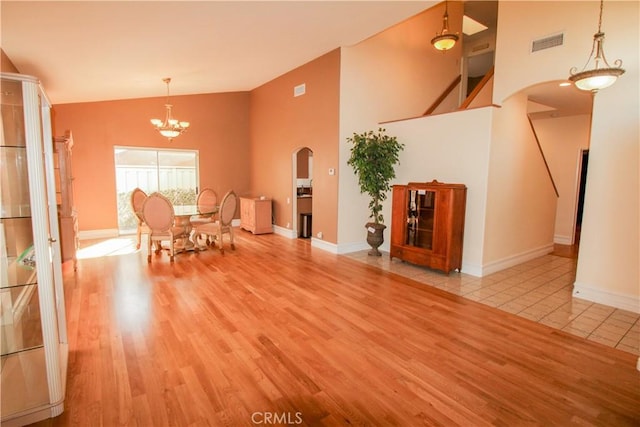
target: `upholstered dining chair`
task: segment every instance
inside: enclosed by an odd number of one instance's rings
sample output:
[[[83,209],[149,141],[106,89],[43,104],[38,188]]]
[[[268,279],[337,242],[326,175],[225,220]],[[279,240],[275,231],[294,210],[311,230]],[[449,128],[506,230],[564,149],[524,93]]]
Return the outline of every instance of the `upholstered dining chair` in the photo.
[[[143,190],[139,188],[135,188],[131,194],[130,201],[131,207],[135,215],[137,222],[137,242],[136,249],[140,249],[141,243],[141,238],[142,234],[149,234],[150,231],[148,226],[144,222],[142,214],[142,207],[147,195]]]
[[[217,194],[213,189],[209,188],[203,188],[199,193],[197,197],[196,202],[197,208],[200,215],[201,216],[207,219],[211,218],[211,214],[217,207],[218,198]]]
[[[218,211],[217,219],[215,222],[211,222],[194,227],[194,232],[198,235],[207,235],[207,243],[210,237],[213,246],[216,239],[218,241],[220,252],[224,254],[223,241],[223,235],[228,233],[229,237],[231,250],[235,250],[234,237],[234,233],[232,223],[238,204],[238,198],[233,190],[229,190],[223,198]]]
[[[210,188],[203,188],[198,194],[196,201],[197,208],[199,213],[191,217],[190,221],[192,226],[195,227],[211,222],[215,222],[215,210],[217,209],[218,197],[216,192]],[[209,244],[208,237],[206,243]]]
[[[148,242],[148,262],[151,262],[153,242],[157,242],[157,247],[154,253],[160,253],[161,241],[169,241],[169,249],[170,261],[174,262],[175,249],[174,244],[176,240],[181,239],[185,237],[185,231],[183,227],[175,227],[174,224],[175,217],[173,205],[166,197],[159,193],[155,192],[148,196],[143,203],[142,212],[144,222],[146,223],[150,230]]]

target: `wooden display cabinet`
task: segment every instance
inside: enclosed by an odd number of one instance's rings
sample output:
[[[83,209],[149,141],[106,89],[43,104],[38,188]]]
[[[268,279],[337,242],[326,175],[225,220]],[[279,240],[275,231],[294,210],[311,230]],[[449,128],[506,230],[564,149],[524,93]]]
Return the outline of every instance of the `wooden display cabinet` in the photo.
[[[390,255],[412,263],[443,271],[448,274],[451,270],[461,271],[466,198],[466,186],[462,184],[453,184],[441,183],[435,180],[428,183],[413,182],[406,185],[393,185],[393,192]]]
[[[240,197],[240,206],[241,222],[240,227],[246,230],[250,231],[255,234],[273,233],[272,220],[272,201],[269,199]]]
[[[61,245],[62,262],[73,260],[75,270],[77,263],[76,253],[79,247],[77,214],[74,203],[73,194],[73,177],[71,163],[72,156],[73,139],[70,131],[66,131],[66,135],[54,138],[54,165],[56,185],[56,199],[58,210]]]

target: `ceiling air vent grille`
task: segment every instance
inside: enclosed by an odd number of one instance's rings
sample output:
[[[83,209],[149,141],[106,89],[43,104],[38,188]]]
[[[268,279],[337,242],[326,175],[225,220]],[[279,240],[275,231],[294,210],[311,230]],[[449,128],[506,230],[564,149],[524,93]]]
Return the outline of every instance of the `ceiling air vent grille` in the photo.
[[[531,53],[550,48],[563,45],[564,36],[563,32],[555,35],[539,39],[532,42],[531,49]]]

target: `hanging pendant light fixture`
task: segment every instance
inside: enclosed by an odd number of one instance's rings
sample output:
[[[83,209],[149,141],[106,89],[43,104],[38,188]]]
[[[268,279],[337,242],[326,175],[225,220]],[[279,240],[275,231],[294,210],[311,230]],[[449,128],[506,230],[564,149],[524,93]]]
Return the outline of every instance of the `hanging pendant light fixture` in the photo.
[[[186,131],[190,124],[189,122],[179,121],[172,117],[172,106],[169,102],[169,85],[171,81],[171,78],[164,78],[163,81],[167,86],[167,101],[165,105],[166,113],[164,121],[157,119],[152,119],[150,120],[154,127],[158,130],[161,135],[169,139],[169,141]]]
[[[582,71],[578,73],[576,67],[571,67],[569,80],[573,82],[579,90],[596,92],[614,84],[618,77],[624,74],[625,70],[621,68],[622,62],[619,58],[614,63],[615,67],[611,67],[606,60],[603,47],[604,38],[605,34],[601,30],[603,7],[603,0],[600,1],[600,11],[598,27],[598,31],[594,35],[592,49],[586,64]],[[593,57],[594,66],[589,69],[587,68],[592,60]]]
[[[442,30],[439,35],[437,32],[436,35],[431,41],[432,44],[435,48],[444,52],[453,48],[459,37],[455,34],[449,32],[448,21],[448,1],[445,1],[445,12],[443,18],[443,26]]]

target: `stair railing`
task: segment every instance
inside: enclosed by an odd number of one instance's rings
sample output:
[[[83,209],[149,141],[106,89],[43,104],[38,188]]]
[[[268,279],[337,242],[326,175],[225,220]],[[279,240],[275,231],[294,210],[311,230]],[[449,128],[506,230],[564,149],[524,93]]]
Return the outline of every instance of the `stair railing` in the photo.
[[[559,193],[551,172],[543,150],[540,143],[539,139],[532,121],[529,115],[527,117],[535,139],[539,150],[541,155],[549,177],[555,192],[557,198],[559,197]]]
[[[467,109],[469,106],[490,80],[494,74],[494,67],[490,67],[492,68],[489,70],[463,102],[458,109],[461,110]]]
[[[423,115],[424,116],[432,114],[435,110],[448,96],[459,84],[461,81],[461,75],[458,75],[451,83],[443,92],[425,112]]]

